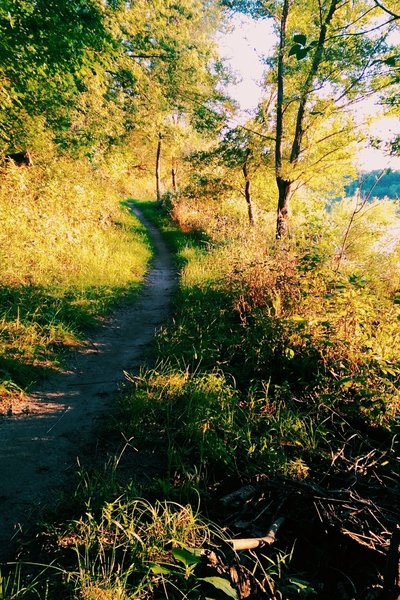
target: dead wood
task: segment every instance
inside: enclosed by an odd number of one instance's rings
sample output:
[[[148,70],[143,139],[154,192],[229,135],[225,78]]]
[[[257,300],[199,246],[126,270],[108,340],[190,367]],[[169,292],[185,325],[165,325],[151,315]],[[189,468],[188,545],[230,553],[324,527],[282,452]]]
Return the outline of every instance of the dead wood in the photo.
[[[226,506],[231,505],[237,505],[249,499],[256,492],[256,488],[252,485],[246,485],[235,491],[231,493],[226,495],[220,499],[221,503]]]
[[[284,518],[279,518],[272,524],[266,536],[262,537],[249,538],[229,539],[227,541],[232,547],[234,551],[255,549],[267,545],[272,545],[275,541],[277,532],[280,527],[284,522]]]

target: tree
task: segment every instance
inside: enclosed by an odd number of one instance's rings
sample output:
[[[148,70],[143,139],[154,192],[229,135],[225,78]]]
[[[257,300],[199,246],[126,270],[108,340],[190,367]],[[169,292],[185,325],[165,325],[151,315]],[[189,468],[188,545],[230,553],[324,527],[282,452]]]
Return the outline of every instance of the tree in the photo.
[[[67,2],[60,0],[6,0],[0,8],[0,78],[2,86],[0,101],[0,137],[3,148],[15,148],[23,144],[29,136],[29,121],[38,117],[43,118],[47,127],[60,131],[69,126],[69,114],[81,89],[84,77],[99,64],[98,55],[103,53],[109,42],[109,36],[104,25],[104,10],[96,0],[71,0]]]
[[[219,104],[221,96],[215,91],[220,75],[215,47],[212,38],[218,23],[220,11],[216,3],[199,0],[179,0],[171,4],[162,0],[154,0],[150,8],[147,0],[103,2],[99,0],[5,0],[0,8],[0,151],[10,152],[39,143],[45,135],[68,153],[91,156],[108,151],[111,146],[128,142],[131,132],[141,130],[144,139],[159,140],[159,135],[164,135],[164,121],[172,113],[186,114],[188,124],[201,105]]]
[[[257,131],[257,127],[255,122],[251,121],[244,126],[239,126],[228,131],[216,151],[216,155],[219,159],[220,163],[227,167],[231,172],[240,171],[243,178],[243,182],[241,192],[245,199],[247,206],[248,217],[250,226],[255,225],[255,217],[253,200],[252,195],[252,179],[256,172],[266,165],[268,158],[268,150],[265,143],[268,138]]]
[[[282,238],[287,234],[289,205],[293,194],[322,171],[335,168],[332,162],[351,158],[352,143],[363,137],[350,111],[352,106],[390,84],[390,63],[395,53],[386,41],[393,27],[393,17],[383,23],[378,17],[383,13],[373,0],[269,0],[261,3],[256,0],[245,5],[255,16],[274,19],[277,43],[274,55],[269,61],[266,76],[266,87],[272,90],[274,98],[269,117],[269,123],[275,139],[275,174],[278,191],[276,238]]]
[[[196,175],[201,172],[202,178],[201,183],[206,189],[209,196],[221,196],[240,193],[244,197],[246,202],[249,225],[254,226],[256,219],[252,188],[254,183],[258,199],[262,201],[261,190],[269,187],[269,182],[265,176],[267,166],[271,167],[271,141],[269,137],[261,133],[259,124],[252,120],[241,126],[226,130],[217,144],[212,145],[210,149],[197,152],[188,158],[196,171]]]
[[[173,3],[167,3],[163,0],[155,0],[149,12],[147,3],[143,0],[135,3],[126,3],[118,23],[118,36],[121,41],[120,68],[115,73],[117,86],[124,89],[125,110],[131,128],[142,130],[144,139],[155,147],[156,177],[156,193],[161,196],[161,158],[166,152],[175,156],[173,169],[175,186],[178,154],[168,150],[168,145],[179,150],[179,141],[185,131],[190,137],[192,129],[197,129],[201,121],[203,126],[207,119],[199,119],[201,109],[221,120],[225,96],[216,89],[221,77],[221,68],[213,39],[215,31],[220,22],[221,11],[216,3],[199,0],[179,0]],[[126,87],[120,73],[130,73],[130,85]]]
[[[385,3],[380,2],[380,0],[374,0],[375,4],[387,14],[391,16],[395,20],[400,19],[400,17],[399,13],[394,12],[395,4],[394,6],[393,0],[391,1],[389,0],[389,2],[384,4]],[[393,10],[391,10],[391,4],[393,4]],[[397,7],[397,3],[396,1],[396,5]]]

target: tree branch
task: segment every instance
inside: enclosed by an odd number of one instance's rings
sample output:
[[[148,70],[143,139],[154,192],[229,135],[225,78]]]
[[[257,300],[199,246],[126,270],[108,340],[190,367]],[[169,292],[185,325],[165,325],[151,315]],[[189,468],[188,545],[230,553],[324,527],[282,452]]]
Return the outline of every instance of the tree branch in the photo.
[[[302,140],[304,132],[303,125],[306,107],[306,103],[310,93],[313,81],[317,74],[322,60],[323,52],[327,35],[328,28],[338,7],[338,0],[331,0],[331,4],[327,15],[324,22],[321,27],[318,42],[310,69],[304,85],[298,108],[294,138],[290,158],[290,162],[295,165],[298,159],[300,153]]]
[[[400,19],[400,15],[398,15],[390,10],[382,4],[381,3],[379,0],[374,0],[375,4],[385,12],[390,15],[395,19]]]

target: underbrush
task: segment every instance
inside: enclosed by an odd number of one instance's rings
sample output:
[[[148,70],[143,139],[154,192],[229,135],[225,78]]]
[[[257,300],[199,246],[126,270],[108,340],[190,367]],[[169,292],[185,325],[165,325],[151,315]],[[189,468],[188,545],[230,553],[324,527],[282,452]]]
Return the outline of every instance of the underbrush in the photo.
[[[126,389],[120,400],[114,426],[138,459],[128,462],[119,453],[111,474],[87,476],[69,524],[51,528],[46,538],[57,574],[31,573],[32,585],[51,590],[46,597],[103,599],[114,598],[279,598],[387,598],[394,575],[386,556],[398,522],[399,485],[398,436],[400,366],[399,361],[399,270],[395,254],[380,256],[380,277],[365,269],[360,254],[339,262],[330,244],[304,239],[283,248],[265,240],[265,223],[250,230],[244,226],[240,211],[220,218],[217,210],[192,207],[188,217],[185,202],[173,206],[175,221],[184,224],[186,235],[172,225],[155,203],[141,203],[141,209],[164,229],[181,269],[181,284],[173,321],[157,336],[157,365],[129,376]],[[253,551],[233,552],[227,537],[260,537],[284,521],[273,546],[262,544]],[[204,514],[220,527],[212,526],[199,515]]]
[[[363,582],[360,567],[346,566],[346,559],[336,567],[345,573],[328,582],[327,574],[308,573],[310,587],[322,590],[321,597],[328,597],[351,580],[360,593],[373,583],[384,586],[378,567],[380,553],[386,552],[399,515],[391,509],[398,503],[399,466],[397,462],[400,395],[400,276],[398,247],[382,254],[373,234],[363,256],[354,238],[345,255],[340,245],[343,232],[322,227],[328,238],[299,239],[276,246],[266,241],[264,223],[252,229],[243,227],[243,220],[235,215],[226,216],[214,208],[193,205],[177,201],[172,210],[176,221],[203,243],[193,245],[193,239],[179,249],[183,266],[174,322],[158,335],[158,367],[133,378],[133,389],[122,404],[121,428],[140,445],[150,445],[159,431],[167,459],[166,479],[158,484],[158,492],[183,502],[193,502],[200,491],[205,510],[221,523],[215,499],[244,484],[254,485],[263,498],[268,493],[272,502],[264,528],[279,507],[275,486],[264,483],[282,480],[281,491],[290,505],[292,495],[302,493],[299,512],[310,510],[314,530],[319,530],[314,519],[339,539],[341,530],[355,542],[346,551],[356,556],[362,546],[377,554],[370,580]],[[368,270],[374,257],[379,260],[380,270]],[[298,529],[293,513],[288,515],[293,531]],[[371,521],[368,510],[374,511],[377,521]],[[294,553],[293,564],[304,566]],[[326,549],[325,560],[331,560]]]
[[[61,158],[56,161],[30,169],[18,168],[11,164],[1,172],[0,209],[0,320],[1,333],[0,350],[0,390],[4,410],[12,410],[13,401],[34,382],[59,365],[65,350],[81,343],[82,334],[100,318],[108,313],[113,304],[138,290],[151,253],[144,228],[121,204],[121,191],[115,185],[115,178],[104,168],[100,170],[86,163]]]
[[[67,530],[55,530],[52,535],[53,541],[57,548],[52,564],[24,563],[17,571],[7,570],[0,579],[0,599],[33,598],[79,598],[87,600],[126,600],[130,598],[199,598],[200,578],[194,575],[194,568],[200,561],[200,549],[212,547],[211,537],[219,534],[211,529],[190,506],[183,506],[173,502],[157,502],[153,504],[125,494],[114,501],[106,503],[96,515],[89,506],[84,517],[70,524]],[[198,553],[190,553],[185,547],[198,548]]]

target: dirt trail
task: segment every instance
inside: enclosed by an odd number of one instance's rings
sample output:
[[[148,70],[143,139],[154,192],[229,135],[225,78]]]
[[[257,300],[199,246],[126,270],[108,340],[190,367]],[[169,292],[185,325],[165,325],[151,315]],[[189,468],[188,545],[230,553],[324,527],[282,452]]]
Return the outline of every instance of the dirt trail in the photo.
[[[73,471],[80,449],[88,439],[99,415],[105,413],[124,376],[123,370],[135,371],[145,360],[145,352],[149,348],[155,331],[168,319],[171,303],[171,299],[176,283],[176,275],[170,254],[158,230],[142,216],[132,204],[131,209],[147,228],[154,244],[156,257],[145,279],[145,287],[134,306],[121,308],[100,330],[87,348],[77,354],[70,371],[59,374],[32,395],[28,414],[11,417],[0,423],[0,559],[7,559],[14,539],[34,521],[42,507],[51,502],[52,496],[67,480],[69,473]]]

